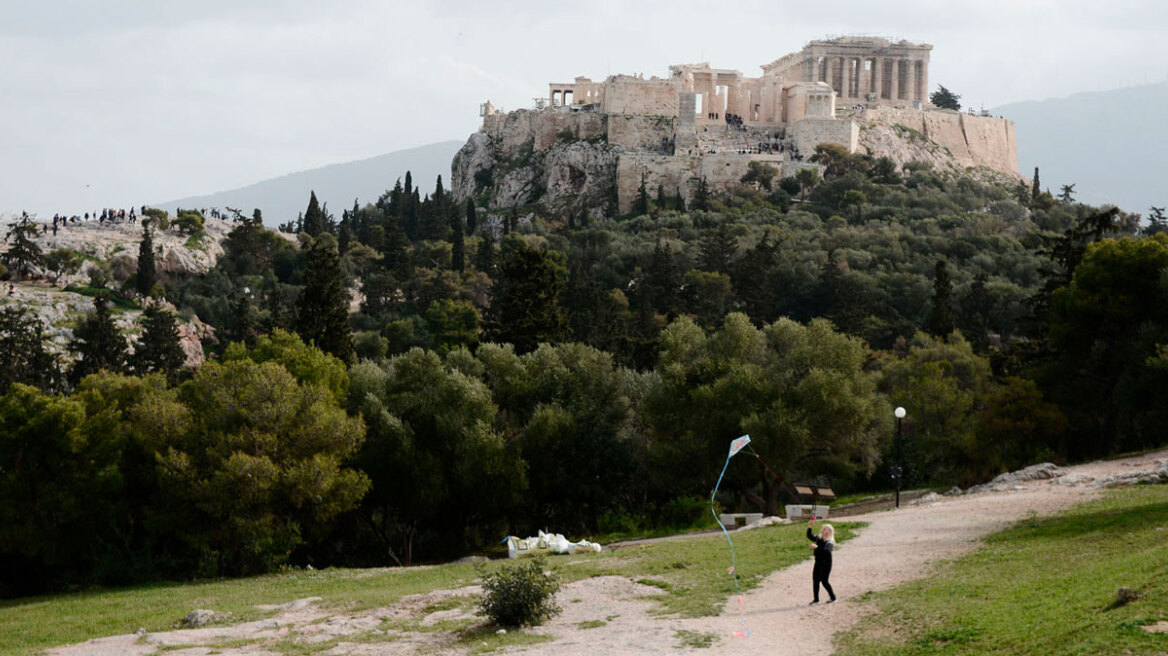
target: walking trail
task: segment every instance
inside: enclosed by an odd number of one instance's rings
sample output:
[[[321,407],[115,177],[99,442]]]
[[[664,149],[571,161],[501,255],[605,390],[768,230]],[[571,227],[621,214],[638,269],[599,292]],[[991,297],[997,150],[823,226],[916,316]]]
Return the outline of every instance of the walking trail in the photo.
[[[1130,458],[1063,468],[1033,468],[962,495],[946,496],[929,495],[902,508],[863,515],[868,526],[836,550],[831,578],[840,602],[810,606],[812,559],[774,573],[742,598],[742,614],[733,598],[719,616],[693,619],[664,618],[650,614],[656,604],[646,598],[661,591],[620,577],[598,577],[566,585],[557,598],[563,612],[537,630],[554,638],[553,642],[507,649],[500,653],[606,656],[659,653],[750,656],[763,655],[827,656],[833,653],[833,634],[850,629],[874,608],[860,600],[866,592],[882,590],[925,576],[934,565],[974,549],[984,537],[1030,516],[1047,516],[1101,495],[1105,484],[1132,482],[1141,476],[1168,483],[1168,450]],[[335,638],[367,631],[408,608],[380,609],[357,615],[331,615],[310,604],[295,604],[272,619],[236,626],[106,638],[50,651],[53,656],[91,656],[110,654],[149,656],[169,647],[169,654],[183,656],[272,654],[270,640],[239,647],[224,647],[224,641],[289,636]],[[435,634],[421,634],[386,643],[342,643],[322,654],[379,655],[459,651],[454,645],[435,645]],[[444,591],[406,601],[399,605],[420,608],[439,597],[468,591]],[[685,636],[715,636],[709,647],[687,646]],[[445,619],[437,613],[423,621],[432,622]],[[734,637],[745,625],[750,635]]]

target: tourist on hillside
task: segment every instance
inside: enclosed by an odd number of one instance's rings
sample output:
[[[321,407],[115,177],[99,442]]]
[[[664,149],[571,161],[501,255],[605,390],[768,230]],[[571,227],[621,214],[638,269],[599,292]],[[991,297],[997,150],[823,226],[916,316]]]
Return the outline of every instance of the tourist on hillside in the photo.
[[[811,604],[819,604],[819,590],[821,582],[831,599],[826,603],[833,603],[837,600],[829,581],[832,565],[832,554],[835,544],[833,527],[829,524],[824,524],[818,536],[814,534],[812,530],[815,519],[814,514],[809,523],[806,535],[811,542],[810,547],[814,549],[815,564],[813,570],[813,600]]]

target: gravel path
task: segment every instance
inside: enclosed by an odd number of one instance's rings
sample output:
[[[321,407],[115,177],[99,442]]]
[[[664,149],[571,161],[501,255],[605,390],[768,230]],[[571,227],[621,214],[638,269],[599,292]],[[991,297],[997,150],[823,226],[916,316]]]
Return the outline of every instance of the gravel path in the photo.
[[[988,484],[975,493],[944,497],[931,494],[896,509],[863,515],[868,526],[836,551],[831,579],[840,602],[811,606],[811,559],[772,574],[755,590],[743,596],[741,606],[732,598],[720,616],[695,620],[653,617],[651,596],[662,591],[618,577],[594,578],[566,585],[557,599],[564,612],[537,630],[554,637],[554,642],[506,649],[503,653],[608,656],[661,653],[750,656],[763,655],[827,656],[832,653],[833,633],[849,629],[873,609],[858,600],[866,592],[886,589],[923,576],[938,562],[951,559],[976,547],[984,537],[1031,515],[1048,516],[1100,495],[1107,482],[1134,482],[1140,478],[1168,483],[1168,450],[1131,458],[1065,468],[1035,467]],[[259,656],[272,653],[270,639],[254,645],[225,646],[223,641],[296,636],[299,640],[336,638],[368,631],[385,619],[405,616],[441,597],[475,592],[469,589],[409,598],[393,607],[354,615],[327,615],[310,604],[294,604],[274,618],[245,625],[106,638],[49,651],[54,656],[154,655],[163,647],[173,656],[201,656],[211,654]],[[323,654],[366,655],[412,654],[459,651],[451,645],[435,645],[435,634],[403,634],[397,642],[343,643]],[[703,637],[713,642],[704,648],[692,644]]]

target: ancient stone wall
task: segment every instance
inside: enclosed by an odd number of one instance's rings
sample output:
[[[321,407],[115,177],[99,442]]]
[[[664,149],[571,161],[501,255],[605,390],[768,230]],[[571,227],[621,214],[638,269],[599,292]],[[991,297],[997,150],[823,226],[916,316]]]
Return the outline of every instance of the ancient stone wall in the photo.
[[[671,143],[675,130],[675,124],[678,119],[674,117],[655,116],[609,115],[607,127],[607,140],[610,145],[657,151],[661,151],[664,145]]]
[[[658,185],[662,186],[667,195],[675,195],[679,190],[688,205],[691,201],[699,180],[705,178],[712,194],[719,195],[741,184],[741,179],[748,171],[749,161],[760,161],[770,164],[781,172],[784,158],[780,155],[709,154],[700,156],[665,156],[640,153],[625,153],[620,155],[617,165],[618,203],[621,214],[630,211],[639,189],[641,178],[644,173],[648,193],[654,198]]]
[[[681,89],[677,83],[670,80],[653,79],[645,80],[628,76],[614,76],[607,81],[604,97],[604,111],[610,114],[630,114],[657,115],[673,117],[678,116],[679,93]]]
[[[833,143],[843,145],[850,152],[855,152],[858,146],[859,132],[859,126],[853,121],[836,119],[808,117],[795,122],[788,128],[787,134],[789,139],[793,140],[796,147],[805,157],[814,153],[815,146],[821,143]]]

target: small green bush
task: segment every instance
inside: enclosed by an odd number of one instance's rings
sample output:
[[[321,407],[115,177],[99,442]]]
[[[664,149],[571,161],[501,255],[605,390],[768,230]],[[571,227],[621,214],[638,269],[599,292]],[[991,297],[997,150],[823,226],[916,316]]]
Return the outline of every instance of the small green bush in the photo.
[[[525,563],[502,568],[491,574],[480,567],[479,572],[483,580],[483,592],[479,604],[480,611],[498,625],[511,627],[534,626],[559,613],[561,609],[554,602],[554,596],[561,586],[557,576],[544,570],[546,563],[542,557],[537,557]]]

